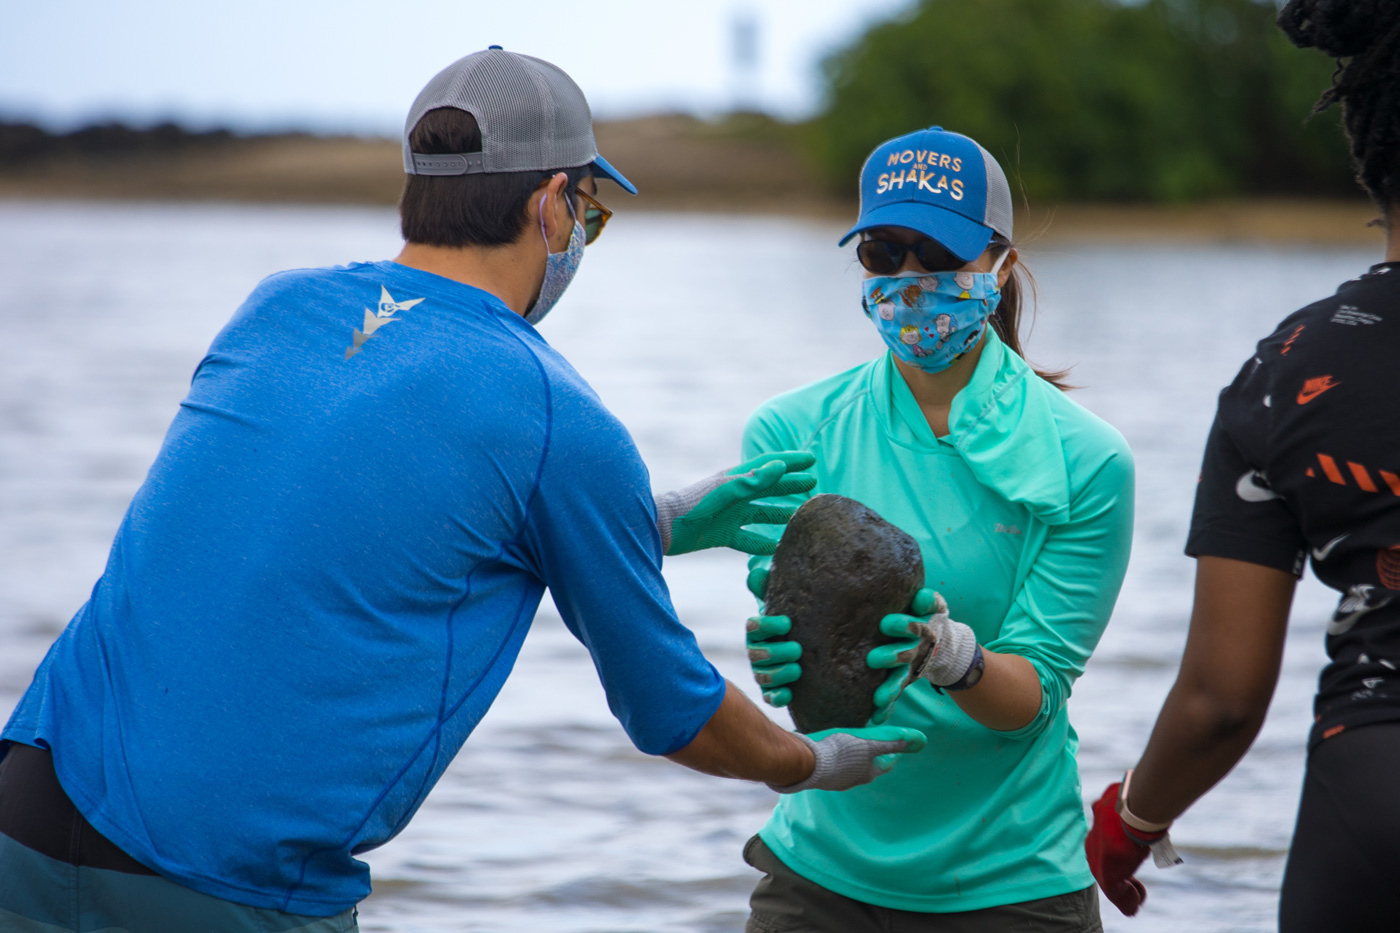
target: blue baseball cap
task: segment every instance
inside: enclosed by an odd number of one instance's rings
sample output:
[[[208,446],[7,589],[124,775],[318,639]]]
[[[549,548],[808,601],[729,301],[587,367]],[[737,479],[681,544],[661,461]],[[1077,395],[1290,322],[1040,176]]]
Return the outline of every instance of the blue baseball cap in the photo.
[[[940,243],[958,258],[969,263],[983,253],[994,233],[1012,239],[1012,202],[1006,176],[992,155],[970,138],[935,126],[883,142],[871,153],[862,169],[860,183],[860,212],[856,224],[839,240],[842,246],[862,230],[892,225],[913,229]]]

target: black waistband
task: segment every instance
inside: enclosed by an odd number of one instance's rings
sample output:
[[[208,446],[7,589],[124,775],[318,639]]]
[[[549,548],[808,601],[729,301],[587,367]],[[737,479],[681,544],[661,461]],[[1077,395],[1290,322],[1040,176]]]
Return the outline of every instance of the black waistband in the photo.
[[[144,875],[157,874],[122,850],[92,827],[76,808],[58,782],[49,751],[11,742],[0,761],[0,832],[17,842],[48,857],[74,865]]]

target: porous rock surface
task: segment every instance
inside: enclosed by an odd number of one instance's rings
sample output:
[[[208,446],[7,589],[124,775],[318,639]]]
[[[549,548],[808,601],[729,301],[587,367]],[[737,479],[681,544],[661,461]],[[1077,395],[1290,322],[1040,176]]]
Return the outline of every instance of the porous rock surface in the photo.
[[[820,494],[806,501],[791,519],[777,547],[765,591],[765,614],[789,616],[793,625],[789,637],[802,645],[801,678],[790,685],[792,700],[788,708],[799,732],[808,733],[836,727],[865,727],[874,711],[873,693],[889,673],[867,667],[866,656],[872,648],[892,640],[879,631],[879,620],[889,613],[907,611],[913,596],[925,581],[920,549],[912,537],[856,500],[833,494]]]

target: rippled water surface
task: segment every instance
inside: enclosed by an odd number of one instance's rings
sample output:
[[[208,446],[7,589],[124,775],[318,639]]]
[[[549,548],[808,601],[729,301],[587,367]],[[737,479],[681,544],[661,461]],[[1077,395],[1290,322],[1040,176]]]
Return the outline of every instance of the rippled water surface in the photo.
[[[111,538],[210,339],[260,277],[279,269],[391,257],[399,247],[393,212],[375,210],[0,203],[0,688],[0,714],[8,715],[47,646],[85,598],[103,565]],[[413,823],[399,838],[370,855],[376,890],[359,915],[365,931],[729,931],[741,929],[754,874],[740,859],[741,844],[764,820],[774,797],[762,787],[704,777],[635,752],[607,709],[589,659],[546,601],[508,685]],[[1135,760],[1172,678],[1184,637],[1194,564],[1181,554],[1201,452],[1217,393],[1278,319],[1374,262],[1368,253],[1216,247],[1031,247],[1024,257],[1039,277],[1042,310],[1027,351],[1041,365],[1074,366],[1075,398],[1121,429],[1136,453],[1138,521],[1133,559],[1118,610],[1071,702],[1085,792],[1095,793]],[[857,308],[857,270],[832,225],[799,220],[631,214],[623,212],[589,254],[577,281],[542,329],[632,430],[658,486],[684,483],[735,461],[742,422],[765,397],[871,358],[882,345]],[[1239,769],[1181,820],[1173,834],[1188,863],[1167,873],[1146,869],[1149,905],[1130,923],[1104,902],[1106,929],[1142,932],[1269,930],[1300,785],[1309,706],[1333,596],[1309,577],[1298,592],[1279,691],[1260,738]],[[749,611],[740,556],[709,552],[668,561],[666,570],[680,614],[727,677],[749,686],[741,623]]]

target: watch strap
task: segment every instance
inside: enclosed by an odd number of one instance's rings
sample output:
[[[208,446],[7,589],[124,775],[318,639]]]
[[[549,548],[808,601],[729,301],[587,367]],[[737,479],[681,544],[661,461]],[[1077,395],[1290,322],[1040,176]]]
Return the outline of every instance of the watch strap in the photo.
[[[979,643],[974,648],[974,653],[972,661],[967,670],[958,681],[940,689],[950,692],[954,692],[968,689],[976,685],[981,679],[985,671],[985,660]]]
[[[1124,824],[1128,827],[1141,833],[1151,835],[1165,832],[1170,826],[1172,822],[1156,823],[1144,819],[1132,813],[1128,806],[1127,801],[1133,770],[1129,769],[1125,774],[1121,783],[1116,809]]]

